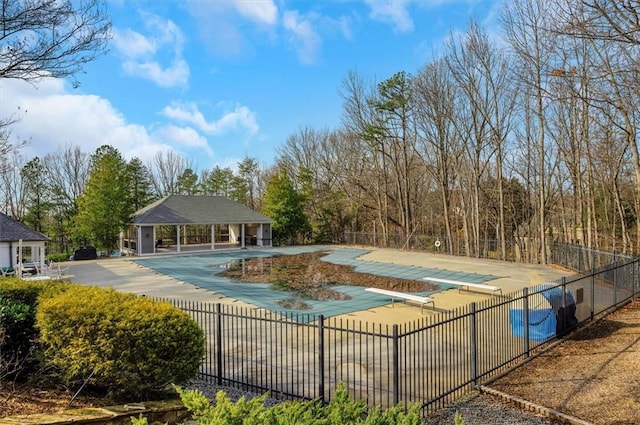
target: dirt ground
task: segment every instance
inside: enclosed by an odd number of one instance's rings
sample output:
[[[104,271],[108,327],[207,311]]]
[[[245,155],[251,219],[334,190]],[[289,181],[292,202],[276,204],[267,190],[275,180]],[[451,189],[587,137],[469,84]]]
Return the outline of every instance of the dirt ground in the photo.
[[[590,422],[603,425],[621,425],[640,424],[640,300],[635,300],[622,309],[615,312],[577,333],[571,338],[488,386],[500,391]]]
[[[607,425],[640,424],[640,301],[634,301],[622,309],[593,324],[544,354],[489,385],[492,388],[597,424]],[[40,413],[54,413],[65,409],[73,396],[73,392],[62,390],[43,390],[29,386],[13,386],[0,381],[0,418],[17,414]],[[305,275],[314,286],[324,287],[337,280],[357,285],[360,281],[372,286],[372,277],[352,272],[348,267],[330,264],[308,256],[293,259],[287,256],[286,261],[294,261],[296,281]],[[375,286],[404,291],[425,291],[422,282],[414,282],[420,287],[407,286],[407,281],[376,277]],[[112,401],[82,393],[73,403],[71,407],[103,406],[116,404]],[[244,268],[245,275],[235,277],[245,280],[255,279],[264,282],[264,266],[257,263]]]
[[[96,407],[103,407],[118,404],[109,399],[95,395],[81,394],[74,399],[74,392],[60,388],[46,390],[27,384],[15,385],[12,383],[0,382],[0,418],[15,415],[23,415],[41,413],[58,413],[69,408]]]
[[[425,292],[437,289],[436,285],[414,280],[387,277],[355,272],[352,266],[334,264],[320,259],[329,253],[322,250],[294,255],[283,255],[264,258],[254,258],[245,260],[244,265],[228,269],[220,275],[246,282],[263,283],[272,283],[277,285],[282,289],[307,292],[312,296],[317,289],[328,288],[333,284],[342,284],[369,287],[374,287],[405,292]]]

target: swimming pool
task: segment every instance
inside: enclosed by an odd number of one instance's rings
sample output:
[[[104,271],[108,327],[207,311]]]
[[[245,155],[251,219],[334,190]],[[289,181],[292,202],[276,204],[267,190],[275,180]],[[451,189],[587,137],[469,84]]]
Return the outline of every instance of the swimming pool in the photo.
[[[351,299],[343,300],[319,300],[303,299],[304,303],[311,308],[303,310],[284,309],[280,304],[283,299],[296,298],[297,294],[272,289],[269,283],[249,283],[234,281],[219,274],[230,263],[253,258],[266,258],[278,255],[292,255],[314,251],[330,251],[321,259],[332,263],[353,266],[356,272],[365,273],[381,276],[413,280],[420,280],[426,276],[480,283],[495,279],[497,276],[468,273],[414,266],[409,266],[360,260],[359,257],[369,252],[368,250],[327,246],[304,246],[277,248],[266,250],[249,250],[218,252],[193,255],[181,255],[134,259],[136,263],[200,288],[208,290],[272,311],[315,315],[334,316],[381,306],[389,303],[389,297],[365,291],[362,286],[332,285],[331,289],[346,295]],[[437,290],[418,294],[427,295],[452,287],[447,285],[441,285]]]

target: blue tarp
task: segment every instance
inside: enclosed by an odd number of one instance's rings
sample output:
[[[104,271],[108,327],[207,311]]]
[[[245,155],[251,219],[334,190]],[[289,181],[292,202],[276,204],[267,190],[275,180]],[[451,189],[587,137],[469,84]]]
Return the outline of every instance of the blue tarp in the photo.
[[[550,283],[545,283],[532,288],[529,294],[539,294],[545,298],[548,302],[547,307],[536,306],[528,311],[529,333],[529,339],[536,341],[545,341],[554,337],[559,333],[576,325],[577,321],[575,317],[575,300],[570,291],[566,290],[564,296],[562,286]],[[510,310],[510,320],[512,332],[514,336],[523,338],[525,336],[524,327],[524,314],[523,309],[514,308]],[[566,297],[565,301],[562,297]]]
[[[563,305],[563,291],[562,286],[558,286],[557,284],[545,283],[540,285],[533,287],[530,293],[540,293],[549,303],[553,309],[556,313]],[[574,298],[569,290],[566,290],[566,305],[576,304]]]
[[[555,312],[550,308],[543,309],[529,310],[529,339],[536,341],[545,341],[556,336],[556,326],[557,324]],[[520,338],[525,338],[524,314],[523,309],[510,309],[510,322],[513,335]]]

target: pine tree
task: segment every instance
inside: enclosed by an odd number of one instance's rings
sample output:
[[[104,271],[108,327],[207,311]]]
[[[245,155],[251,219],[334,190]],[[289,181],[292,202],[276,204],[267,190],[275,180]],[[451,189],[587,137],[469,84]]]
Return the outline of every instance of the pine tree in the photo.
[[[127,165],[118,150],[107,145],[98,148],[91,159],[91,168],[90,175],[83,193],[78,200],[78,213],[75,220],[77,225],[76,237],[83,242],[90,241],[98,247],[108,251],[115,248],[119,233],[125,228],[130,221],[135,208],[133,200]]]
[[[308,218],[304,211],[304,196],[296,190],[285,169],[283,168],[268,181],[263,202],[263,213],[274,220],[273,227],[273,238],[276,244],[286,243],[293,244],[307,237],[310,231],[310,226]]]

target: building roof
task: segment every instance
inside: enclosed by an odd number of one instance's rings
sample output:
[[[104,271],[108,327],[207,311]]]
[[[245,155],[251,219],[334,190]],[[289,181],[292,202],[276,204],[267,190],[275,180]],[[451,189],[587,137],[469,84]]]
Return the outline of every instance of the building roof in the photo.
[[[49,241],[48,237],[40,232],[33,230],[26,225],[0,212],[0,242],[9,242],[22,240],[25,241]]]
[[[168,225],[191,224],[260,224],[273,223],[271,219],[253,210],[223,196],[170,195],[169,195],[137,211],[134,216],[133,223],[139,225]]]

